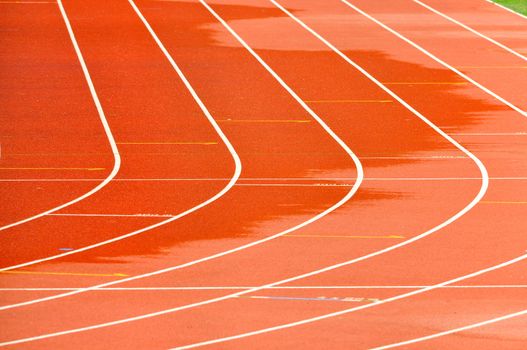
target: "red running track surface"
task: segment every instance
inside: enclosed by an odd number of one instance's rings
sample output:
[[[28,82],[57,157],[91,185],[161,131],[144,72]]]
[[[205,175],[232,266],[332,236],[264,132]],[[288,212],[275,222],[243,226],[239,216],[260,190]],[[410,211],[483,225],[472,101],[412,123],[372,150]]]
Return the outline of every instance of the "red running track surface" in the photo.
[[[527,199],[526,40],[527,20],[483,0],[303,1],[281,0],[141,1],[21,1],[1,1],[3,117],[1,172],[2,208],[1,226],[33,218],[1,231],[0,347],[27,349],[156,349],[205,347],[227,349],[288,348],[323,349],[344,348],[525,349],[527,305],[525,214]],[[104,119],[94,103],[99,99]],[[64,208],[41,215],[67,202]]]

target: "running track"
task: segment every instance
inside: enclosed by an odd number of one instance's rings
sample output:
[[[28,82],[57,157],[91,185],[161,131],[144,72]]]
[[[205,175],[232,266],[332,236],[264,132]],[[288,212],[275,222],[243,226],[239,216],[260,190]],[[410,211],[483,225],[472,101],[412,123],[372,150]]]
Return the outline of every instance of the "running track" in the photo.
[[[524,89],[527,81],[527,20],[484,0],[301,1],[224,0],[204,1],[1,1],[3,92],[1,187],[2,197],[1,346],[17,348],[188,348],[208,345],[213,348],[385,348],[524,349],[526,341],[525,234],[527,105]]]

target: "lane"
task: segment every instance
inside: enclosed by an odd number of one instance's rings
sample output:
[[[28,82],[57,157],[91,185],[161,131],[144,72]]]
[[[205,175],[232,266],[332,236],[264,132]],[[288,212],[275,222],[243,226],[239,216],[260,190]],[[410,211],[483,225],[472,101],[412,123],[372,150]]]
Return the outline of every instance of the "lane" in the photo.
[[[430,312],[441,315],[440,320],[449,320],[449,322],[437,321],[435,327],[429,330],[427,336],[411,339],[406,339],[402,342],[383,345],[377,349],[389,349],[403,346],[410,349],[424,346],[438,348],[451,348],[455,349],[468,348],[492,348],[497,346],[509,349],[520,349],[527,339],[523,331],[525,323],[525,302],[520,302],[521,299],[525,300],[525,294],[512,292],[496,293],[488,289],[485,293],[470,292],[470,293],[430,296],[431,297],[440,297],[449,303],[448,307],[441,310],[430,310]],[[523,262],[475,279],[470,283],[476,285],[483,282],[495,284],[513,281],[523,280],[527,263]],[[495,307],[499,301],[500,307]],[[416,303],[423,303],[417,299]],[[430,303],[426,301],[426,308]],[[463,317],[458,316],[463,313]]]
[[[515,12],[511,12],[489,1],[466,0],[459,2],[440,2],[433,0],[426,3],[451,16],[463,23],[488,36],[502,43],[524,55],[527,51],[527,41],[522,34],[527,30],[526,18]],[[474,16],[475,13],[481,14],[478,16]]]
[[[445,347],[452,349],[465,349],[469,346],[485,346],[494,347],[498,346],[514,350],[520,350],[524,348],[525,340],[523,336],[523,331],[526,325],[525,316],[525,311],[518,315],[517,313],[509,316],[519,317],[511,320],[500,321],[499,323],[493,323],[489,325],[485,324],[479,329],[475,330],[469,329],[467,330],[463,329],[455,334],[442,338],[435,339],[430,341],[430,346],[435,346],[440,348]],[[494,338],[484,337],[478,335],[482,333],[487,334],[495,334]],[[423,344],[413,345],[405,346],[409,349],[418,348]],[[507,335],[505,340],[503,335]]]
[[[216,276],[223,277],[222,279],[229,278],[233,278],[238,277],[237,280],[240,281],[240,279],[249,277],[253,279],[256,275],[256,278],[262,277],[258,274],[254,275],[256,274],[250,272],[246,273],[248,277],[244,274],[240,274],[239,271],[236,271],[236,274],[232,277],[226,274],[229,273],[229,269],[231,274],[232,274],[232,266],[238,266],[240,265],[232,264],[236,262],[237,261],[235,260],[230,262],[232,263],[224,267],[220,265],[218,269],[219,264],[215,264],[217,265],[212,267],[217,268],[213,271],[215,272]],[[288,255],[288,259],[283,261],[288,261],[288,267],[289,269],[289,264],[294,264],[296,260],[296,262],[302,262],[302,266],[299,267],[301,267],[305,270],[307,266],[306,265],[313,263],[309,260],[311,259],[306,259],[306,252],[311,254],[311,250],[302,249],[303,260],[299,259],[293,259],[291,258],[295,256],[295,251],[291,251],[291,249],[295,249],[294,248],[288,247],[285,250],[282,248],[280,255],[284,255],[284,257],[286,252]],[[139,340],[141,341],[141,344],[145,344],[145,346],[151,346],[153,343],[157,346],[162,346],[159,344],[170,344],[170,339],[175,335],[171,334],[161,334],[154,339],[139,339],[142,336],[136,332],[132,332],[132,333],[137,334],[137,339],[134,339],[134,343]],[[281,259],[280,256],[274,255],[266,254],[266,250],[262,250],[264,251],[259,251],[259,253],[254,255],[250,255],[243,257],[245,259],[241,259],[238,261],[254,261],[254,259],[247,259],[251,257],[255,257],[259,258],[260,264],[263,268],[258,271],[259,272],[265,270],[269,271],[269,266],[273,266],[271,264],[267,264],[265,261],[261,261],[263,257],[264,259],[268,256],[269,256],[269,260],[276,260]],[[344,248],[340,248],[340,251],[338,247],[338,246],[342,246],[342,243],[336,243],[330,247],[333,249],[328,249],[327,251],[328,255],[332,255],[330,256],[324,256],[321,258],[329,260],[325,260],[328,261],[330,260],[327,258],[331,258],[334,262],[336,253],[337,252],[341,251],[342,255],[339,253],[336,254],[343,256],[345,256],[344,253],[348,253],[351,248],[348,246],[346,250],[348,250],[348,252],[344,252]],[[430,130],[424,125],[418,123],[414,123],[413,122],[411,131],[415,131],[415,129],[419,130],[419,133],[430,133]],[[211,277],[216,277],[214,276],[210,276],[212,275],[209,270],[209,272],[204,274],[202,273],[198,273],[190,274],[189,272],[189,277],[195,277],[194,282],[199,281],[199,278],[211,279]],[[85,335],[78,335],[73,341],[77,344],[83,344],[86,340]],[[316,250],[313,254],[312,257],[316,257],[318,258],[314,263],[321,265],[321,259],[319,258],[320,252],[320,250]],[[171,278],[166,278],[165,281],[169,281],[174,280],[181,281],[181,278],[185,278],[184,275],[178,274],[178,275]],[[329,66],[333,67],[338,66],[339,59],[334,59],[336,60],[328,60],[328,66]],[[285,64],[282,58],[279,62],[282,62],[282,69],[285,70],[290,71],[290,65]],[[401,113],[402,118],[401,121],[406,119],[407,121],[408,119],[408,112]],[[297,79],[296,84],[298,84],[298,81],[302,81],[305,80],[305,76],[297,76]],[[280,28],[283,30],[287,30],[288,32],[292,30],[294,30],[295,26],[290,26],[292,27]],[[319,243],[317,242],[311,241],[310,246],[315,247],[319,245]],[[108,333],[104,333],[100,333],[103,334],[104,339],[103,343],[107,344],[108,339],[106,339],[106,334],[110,334]],[[112,343],[119,347],[119,339],[114,339]],[[235,8],[231,7],[226,7],[221,11],[235,10]],[[191,337],[196,335],[190,333],[187,335],[177,335],[181,337],[186,336]],[[348,73],[346,74],[350,74],[350,78],[352,76],[349,69],[347,68],[343,70],[344,71]],[[314,59],[313,63],[320,67],[320,61],[315,61]],[[437,140],[434,140],[434,143],[438,144],[436,143],[442,144],[441,139]],[[277,245],[276,245],[272,247],[274,250],[275,255],[278,250],[277,249]],[[373,150],[374,149],[379,146],[377,144],[373,145],[370,144]],[[437,212],[437,208],[434,206],[431,211],[433,211]],[[188,319],[182,318],[186,322],[194,322],[191,320],[189,321]],[[196,315],[192,313],[192,318],[196,320]],[[97,346],[97,344],[95,344],[92,340],[91,345],[92,346]],[[459,192],[456,192],[456,197],[459,198]],[[341,216],[340,220],[344,219],[345,222],[347,218],[347,217],[343,218]],[[206,312],[202,311],[201,310],[200,314],[207,314]],[[327,87],[332,85],[324,85],[324,88],[329,88]],[[271,271],[275,276],[276,276],[276,271]],[[221,305],[219,310],[225,310]],[[88,315],[90,317],[94,319],[95,319],[95,316]],[[258,249],[256,249],[249,251],[252,253]],[[298,266],[293,265],[292,268],[298,268]],[[406,148],[407,150],[412,149],[410,144],[409,148]],[[341,65],[341,67],[348,67],[345,65]],[[441,146],[442,149],[446,148],[445,146]],[[181,13],[184,11],[178,11],[180,12],[175,12],[177,13]],[[356,76],[361,76],[355,72]],[[117,332],[114,328],[112,332]],[[236,11],[232,11],[231,13],[236,13]],[[251,323],[250,323],[247,325],[255,325]],[[278,54],[274,57],[278,58]],[[164,14],[168,13],[165,10]],[[320,79],[320,76],[318,76],[317,79]],[[386,169],[383,169],[384,172],[386,172]],[[335,219],[337,223],[338,222],[336,217]],[[132,305],[128,304],[129,308]],[[341,72],[338,72],[339,74],[341,76]],[[400,205],[401,201],[397,203]],[[201,272],[198,270],[196,270],[196,272]],[[346,125],[347,128],[350,125]],[[441,168],[437,169],[441,171]],[[444,192],[440,194],[444,195]],[[452,205],[452,202],[448,203]],[[307,312],[312,312],[313,310],[309,311]],[[37,326],[41,327],[41,324]],[[52,328],[51,326],[47,329]],[[400,171],[399,169],[395,170],[395,171],[399,170]],[[333,227],[337,226],[338,227],[337,225],[333,226]],[[365,248],[369,248],[367,247],[362,247]],[[416,149],[420,149],[419,147]],[[330,243],[328,242],[328,244],[332,244]],[[104,317],[100,317],[101,319]],[[334,80],[334,77],[330,77],[333,78]],[[404,110],[403,108],[401,111]],[[421,141],[420,139],[418,142]],[[173,3],[172,6],[174,6]],[[280,64],[277,65],[280,66]],[[195,321],[198,322],[198,320]],[[171,324],[173,324],[172,321]],[[196,330],[199,331],[199,329]],[[282,54],[284,53],[279,53]],[[398,126],[400,125],[395,125]],[[396,203],[391,203],[394,204]],[[285,271],[288,272],[290,271]],[[50,307],[52,306],[47,306]],[[111,333],[114,334],[116,333]],[[70,341],[69,339],[68,342]],[[147,343],[142,343],[145,342]]]
[[[488,0],[486,1],[494,5],[495,5],[504,10],[510,14],[523,18],[527,18],[525,15],[513,10],[494,1]]]
[[[44,213],[58,210],[90,195],[106,185],[116,174],[119,167],[119,156],[103,111],[95,106],[98,102],[96,95],[90,95],[90,91],[72,46],[68,42],[68,35],[56,7],[52,4],[32,4],[0,3],[2,13],[0,23],[2,54],[0,58],[1,74],[0,102],[4,108],[0,121],[3,127],[0,137],[0,178],[10,178],[57,176],[68,178],[76,178],[95,174],[102,179],[94,183],[1,183],[0,192],[3,199],[0,205],[0,231],[35,219]],[[35,27],[40,26],[57,33],[48,40],[46,35]]]
[[[387,5],[360,0],[351,3],[431,53],[437,57],[503,98],[523,111],[527,110],[525,94],[521,89],[513,88],[519,86],[524,86],[527,79],[527,67],[524,60],[501,49],[496,49],[495,45],[419,5],[415,2],[406,0],[390,1]],[[412,20],[405,22],[401,21],[401,15]]]
[[[442,12],[426,3],[418,0],[412,0],[422,6],[426,8],[436,14],[460,26],[474,34],[492,43],[498,47],[523,60],[527,62],[527,57],[521,53],[506,45],[496,40],[495,40],[481,32],[472,27],[465,24],[459,21],[443,12]]]

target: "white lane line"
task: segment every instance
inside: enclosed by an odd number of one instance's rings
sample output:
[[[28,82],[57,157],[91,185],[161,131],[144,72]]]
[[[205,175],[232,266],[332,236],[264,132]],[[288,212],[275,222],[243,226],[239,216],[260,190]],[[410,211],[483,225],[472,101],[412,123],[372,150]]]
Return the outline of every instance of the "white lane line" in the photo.
[[[470,181],[483,179],[480,177],[387,177],[383,178],[373,177],[365,177],[363,181],[461,181],[466,180]],[[158,181],[161,182],[194,181],[226,181],[230,179],[222,178],[143,178],[139,178],[137,179],[115,179],[114,182],[122,181],[129,182],[154,182]],[[357,178],[252,178],[254,179],[244,178],[239,181],[353,181]],[[97,181],[97,179],[78,179],[74,180],[66,179],[25,179],[23,180],[17,179],[11,180],[3,180],[7,182],[15,181],[32,182],[50,182],[89,181]],[[527,180],[527,177],[490,177],[491,180],[505,180],[514,181]],[[239,186],[244,184],[235,184]]]
[[[449,141],[473,160],[480,170],[482,177],[480,190],[473,200],[464,208],[444,222],[413,238],[389,247],[357,258],[307,273],[254,288],[219,297],[156,312],[100,324],[27,338],[20,339],[5,343],[5,345],[16,344],[69,334],[112,326],[158,316],[205,305],[225,300],[247,294],[263,289],[291,282],[349,265],[377,256],[412,243],[433,233],[445,227],[459,218],[474,207],[484,195],[488,187],[488,174],[481,161],[460,145],[398,96],[360,67],[356,66],[361,72],[378,85],[434,130]],[[312,114],[319,123],[326,125],[285,83],[237,33],[203,0],[199,0],[201,4],[231,33],[276,80],[308,111]],[[141,278],[151,276],[170,271],[181,267],[170,268],[101,285],[84,289],[83,291],[91,290]],[[272,237],[273,238],[293,231],[314,221],[312,219],[306,222]],[[279,8],[306,28],[304,24],[277,3],[272,1]],[[78,291],[61,294],[61,296],[74,295]],[[42,298],[41,301],[58,298],[54,296],[49,298]],[[137,12],[138,10],[133,1],[129,1]],[[362,169],[358,163],[358,172],[362,175]],[[326,124],[327,129],[334,135]],[[14,306],[28,304],[21,303]],[[14,307],[8,304],[7,308]],[[29,304],[35,302],[30,300]],[[344,143],[343,147],[348,148]]]
[[[240,334],[187,345],[178,347],[173,349],[189,349],[243,338],[294,327],[327,319],[334,317],[340,316],[361,310],[385,304],[420,294],[471,278],[508,266],[521,261],[527,258],[527,253],[518,257],[503,263],[484,269],[434,285],[385,299],[379,301],[375,303],[363,305],[315,317],[294,322]]]
[[[521,17],[525,19],[527,19],[527,16],[524,15],[511,9],[496,2],[491,0],[486,0],[486,1],[499,7],[509,12]]]
[[[256,288],[258,286],[213,286],[193,287],[112,287],[95,289],[94,292],[115,291],[198,291],[221,290],[244,290]],[[430,285],[366,285],[344,286],[278,286],[266,288],[266,290],[322,290],[373,289],[418,289],[430,287]],[[519,284],[517,285],[450,285],[439,287],[442,289],[520,289],[527,288],[527,284]],[[84,289],[82,287],[44,288],[40,287],[38,288],[0,288],[0,291],[71,291]]]
[[[505,45],[493,39],[466,25],[443,13],[424,3],[419,0],[412,0],[416,3],[436,14],[460,26],[478,36],[488,41],[501,48],[523,60],[527,62],[527,57],[526,57]]]
[[[467,81],[471,83],[489,95],[493,97],[525,117],[527,117],[527,112],[521,109],[476,81],[460,71],[439,58],[419,45],[409,39],[382,22],[373,17],[348,1],[346,0],[341,0],[342,3],[364,16],[399,38],[415,48],[424,54],[437,62],[455,73]]]
[[[55,2],[49,1],[0,1],[0,4],[55,4]]]
[[[0,231],[8,229],[28,222],[52,213],[58,211],[87,198],[94,194],[107,185],[117,174],[120,168],[121,162],[120,154],[103,109],[82,54],[69,21],[65,14],[61,5],[59,5],[60,10],[65,23],[66,28],[82,70],[91,95],[111,148],[114,159],[114,164],[111,172],[104,180],[91,190],[76,198],[53,208],[32,216],[4,226],[0,227]]]
[[[389,349],[405,345],[412,344],[440,337],[447,335],[456,333],[484,326],[513,318],[522,316],[527,315],[527,309],[518,312],[509,314],[499,317],[473,324],[449,330],[422,337],[400,342],[378,347],[371,349],[374,350]]]
[[[310,109],[304,101],[268,66],[258,57],[266,69],[277,81],[318,123],[338,144],[349,156],[356,167],[357,174],[357,178],[355,183],[346,195],[340,200],[329,208],[307,220],[295,226],[271,236],[231,249],[185,263],[156,271],[119,280],[89,287],[79,290],[10,305],[0,306],[0,310],[5,310],[37,303],[66,297],[104,287],[157,275],[173,271],[184,268],[231,254],[266,242],[280,237],[304,227],[324,217],[349,201],[357,191],[362,182],[364,175],[361,163],[357,157],[351,150],[314,111]],[[185,82],[190,91],[194,91],[173,59],[138,8],[132,0],[128,0],[130,4],[165,55],[174,68]],[[156,227],[164,223],[175,220],[177,218],[174,217],[150,227]],[[200,106],[206,110],[206,108],[200,102]],[[196,100],[200,101],[196,94],[195,96]],[[138,233],[137,231],[126,236]],[[64,253],[59,256],[63,256],[69,253]],[[238,171],[236,179],[240,176]],[[231,181],[232,186],[235,181]]]
[[[235,164],[235,169],[232,177],[224,188],[213,196],[199,204],[178,214],[167,219],[124,235],[100,242],[81,248],[55,255],[19,264],[1,268],[0,271],[7,271],[40,263],[57,259],[89,250],[116,242],[139,234],[151,230],[179,219],[200,209],[212,203],[221,197],[232,188],[240,177],[242,166],[240,159],[234,148],[214,119],[195,91],[174,61],[170,60],[172,66],[198,105],[201,110],[213,127],[227,148],[231,155]],[[73,32],[61,0],[57,0],[62,15],[68,27],[69,32],[73,35]],[[84,64],[83,67],[88,71]],[[166,56],[166,50],[163,50]]]

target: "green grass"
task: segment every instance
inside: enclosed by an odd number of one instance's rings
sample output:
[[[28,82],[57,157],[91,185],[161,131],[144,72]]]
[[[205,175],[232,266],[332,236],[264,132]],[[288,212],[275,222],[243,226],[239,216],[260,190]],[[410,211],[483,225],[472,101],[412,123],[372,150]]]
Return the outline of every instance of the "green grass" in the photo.
[[[522,14],[527,15],[527,0],[492,0],[495,2],[505,6],[513,10]]]

